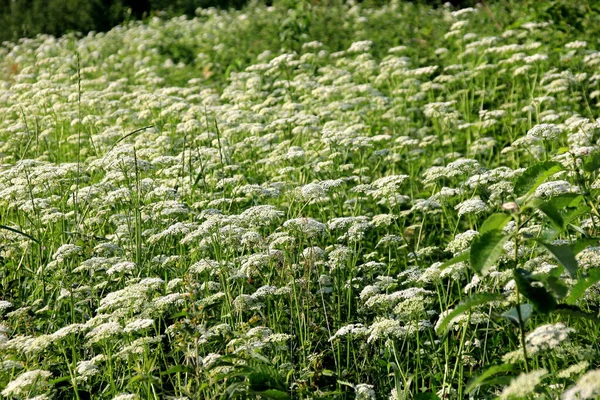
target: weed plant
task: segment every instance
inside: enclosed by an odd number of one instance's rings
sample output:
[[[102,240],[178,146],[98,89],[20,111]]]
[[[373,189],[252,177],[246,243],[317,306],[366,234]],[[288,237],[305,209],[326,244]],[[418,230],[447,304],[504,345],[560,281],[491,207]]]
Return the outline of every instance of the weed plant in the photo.
[[[5,44],[1,51],[3,71],[0,94],[0,394],[7,399],[332,399],[595,399],[600,397],[599,332],[600,271],[599,214],[600,125],[596,120],[600,84],[598,40],[556,29],[551,20],[535,20],[531,13],[516,21],[498,6],[452,10],[393,2],[383,7],[301,5],[291,10],[254,4],[241,11],[198,10],[198,18],[154,19],[79,38],[42,36]],[[333,21],[341,36],[331,38],[332,25],[321,26],[322,15]]]

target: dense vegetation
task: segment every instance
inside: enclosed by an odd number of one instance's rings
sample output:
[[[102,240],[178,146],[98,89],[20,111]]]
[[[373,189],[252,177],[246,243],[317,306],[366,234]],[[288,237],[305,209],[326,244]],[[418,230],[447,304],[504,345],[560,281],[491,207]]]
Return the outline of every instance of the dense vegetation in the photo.
[[[599,214],[600,178],[600,126],[596,120],[600,87],[598,43],[584,40],[596,35],[598,14],[584,2],[562,14],[560,2],[501,3],[463,9],[394,2],[378,7],[293,2],[269,7],[255,3],[239,11],[197,10],[195,16],[132,22],[103,33],[55,37],[44,35],[5,44],[0,50],[0,395],[10,399],[134,399],[287,398],[428,399],[594,399],[600,397],[599,332],[600,273]]]

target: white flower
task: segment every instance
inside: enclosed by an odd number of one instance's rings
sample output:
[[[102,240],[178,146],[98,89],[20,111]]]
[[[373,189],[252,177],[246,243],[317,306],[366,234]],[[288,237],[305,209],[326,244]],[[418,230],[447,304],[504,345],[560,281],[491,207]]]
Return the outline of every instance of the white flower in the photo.
[[[406,332],[406,328],[403,327],[398,320],[388,319],[380,319],[372,324],[368,329],[370,335],[367,339],[367,344],[377,340],[394,338],[398,338],[403,336]]]
[[[489,209],[488,208],[485,202],[478,198],[472,198],[474,199],[469,199],[462,202],[455,207],[456,210],[458,210],[458,216],[466,215],[470,214],[475,215],[485,212]]]
[[[43,370],[34,370],[25,372],[7,384],[5,388],[1,393],[3,397],[21,397],[41,389],[46,385],[47,381],[52,375],[50,372]]]
[[[373,46],[373,42],[369,40],[365,40],[363,41],[353,42],[348,50],[349,53],[364,53],[370,51],[371,47]]]
[[[59,247],[52,256],[52,259],[62,263],[65,260],[81,253],[82,249],[81,247],[73,244],[66,244]]]
[[[538,124],[533,127],[527,132],[527,136],[535,138],[541,138],[551,140],[556,138],[562,133],[562,129],[558,126],[554,124]]]
[[[11,308],[14,305],[10,302],[5,300],[0,300],[0,313],[2,313],[6,310]]]
[[[117,335],[123,331],[120,323],[116,322],[107,322],[98,326],[91,331],[86,334],[86,336],[89,340],[90,343],[96,343],[109,338],[113,336]]]
[[[359,336],[364,335],[368,332],[368,328],[361,324],[350,324],[342,327],[332,336],[329,338],[329,342],[335,340],[338,338],[343,337],[348,335]]]
[[[550,324],[539,326],[533,331],[526,335],[526,343],[528,351],[533,354],[541,351],[554,349],[555,348],[568,339],[569,334],[576,331],[572,328],[568,328],[562,323],[557,323],[555,324]]]
[[[77,374],[79,379],[85,382],[91,377],[100,373],[100,369],[94,360],[86,360],[78,362],[76,369]]]
[[[303,234],[309,237],[313,237],[321,235],[326,232],[326,226],[322,223],[312,218],[294,218],[296,219],[291,219],[284,222],[283,227]]]
[[[600,396],[600,369],[596,369],[588,372],[581,377],[577,382],[577,384],[569,389],[561,395],[561,400],[573,400],[594,399],[598,399]]]
[[[519,399],[524,398],[533,393],[537,385],[541,383],[543,377],[548,374],[548,371],[544,369],[536,370],[529,373],[522,373],[517,377],[512,380],[509,386],[505,387],[499,397],[499,399]]]
[[[455,255],[469,248],[470,244],[475,237],[479,234],[477,231],[472,230],[468,230],[464,232],[456,235],[452,241],[447,245],[446,250],[451,252]]]
[[[373,388],[373,385],[365,384],[358,384],[354,386],[354,387],[356,394],[356,400],[372,400],[376,399],[376,394]]]
[[[126,394],[120,394],[112,398],[112,400],[137,400],[139,399],[139,395],[135,394],[128,394],[124,393]]]
[[[131,322],[130,322],[124,327],[123,331],[126,333],[130,332],[134,332],[145,329],[150,327],[154,325],[154,320],[152,319],[137,319]]]

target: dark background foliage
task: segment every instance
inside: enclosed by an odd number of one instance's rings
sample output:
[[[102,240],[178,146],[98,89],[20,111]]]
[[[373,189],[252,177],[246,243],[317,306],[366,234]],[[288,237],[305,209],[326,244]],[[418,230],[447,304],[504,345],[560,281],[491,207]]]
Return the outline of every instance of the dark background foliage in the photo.
[[[16,40],[22,37],[31,37],[41,33],[57,36],[73,31],[85,33],[92,31],[106,31],[119,24],[131,20],[139,20],[154,15],[173,16],[185,14],[193,16],[198,7],[242,8],[249,0],[0,0],[0,41]],[[583,1],[575,3],[571,0],[558,0],[542,2],[532,0],[407,0],[416,3],[421,3],[436,7],[448,2],[455,7],[473,6],[480,2],[484,7],[492,3],[503,5],[509,10],[513,2],[527,3],[532,15],[541,21],[552,20],[560,31],[581,30],[590,26],[590,15],[600,15],[600,3],[593,1]],[[289,5],[303,2],[315,5],[324,5],[330,3],[338,5],[346,0],[281,0],[261,0],[269,5],[274,4]],[[390,0],[357,0],[374,6],[386,3]]]

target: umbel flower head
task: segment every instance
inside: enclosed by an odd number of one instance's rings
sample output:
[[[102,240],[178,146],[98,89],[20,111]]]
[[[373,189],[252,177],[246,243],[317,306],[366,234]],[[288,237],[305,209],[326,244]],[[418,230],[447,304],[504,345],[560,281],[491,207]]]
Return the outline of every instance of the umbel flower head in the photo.
[[[10,382],[8,384],[5,389],[1,393],[4,398],[16,397],[21,397],[41,390],[47,383],[47,381],[52,375],[49,371],[41,370],[33,370],[25,372]]]
[[[498,399],[505,400],[526,398],[535,391],[537,385],[541,383],[543,377],[549,373],[546,369],[541,369],[539,370],[535,370],[529,373],[523,373],[511,381],[510,386],[505,387]]]
[[[561,128],[554,124],[538,124],[531,128],[527,133],[528,136],[536,138],[541,138],[549,140],[556,139],[562,132]]]
[[[596,369],[588,372],[581,377],[577,382],[577,384],[569,389],[561,395],[561,400],[571,400],[594,399],[598,399],[600,396],[600,369]]]

